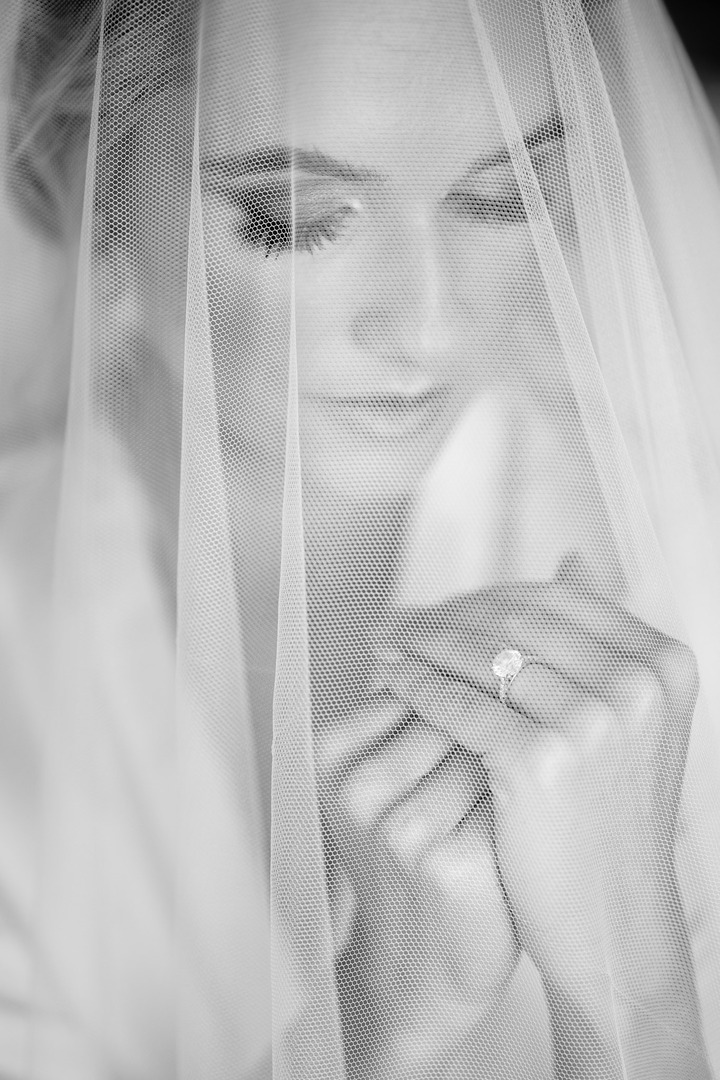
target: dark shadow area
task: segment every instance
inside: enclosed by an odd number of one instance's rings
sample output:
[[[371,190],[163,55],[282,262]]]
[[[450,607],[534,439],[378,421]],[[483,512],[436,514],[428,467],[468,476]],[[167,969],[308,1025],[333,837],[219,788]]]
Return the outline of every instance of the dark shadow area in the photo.
[[[709,98],[720,120],[720,0],[666,0],[666,6],[690,56],[702,80]]]

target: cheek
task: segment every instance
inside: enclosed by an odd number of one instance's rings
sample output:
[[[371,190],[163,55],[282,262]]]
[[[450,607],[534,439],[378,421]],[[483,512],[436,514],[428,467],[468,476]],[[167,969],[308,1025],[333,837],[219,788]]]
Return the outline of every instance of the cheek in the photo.
[[[366,439],[350,426],[328,422],[312,401],[313,392],[380,392],[385,367],[393,362],[392,336],[380,331],[374,340],[358,342],[352,328],[366,310],[377,304],[390,322],[408,326],[424,318],[426,311],[408,289],[402,297],[400,284],[412,270],[395,254],[392,274],[382,258],[367,251],[360,258],[355,243],[296,260],[296,320],[304,476],[319,502],[347,502],[353,504],[411,496],[471,399],[499,382],[516,378],[524,356],[532,355],[538,343],[538,297],[543,294],[529,230],[522,227],[492,230],[453,225],[447,228],[439,243],[437,259],[438,281],[442,297],[440,319],[450,329],[453,345],[436,356],[408,356],[408,361],[427,371],[439,371],[452,390],[452,402],[442,417],[423,437],[410,440]]]
[[[311,256],[298,256],[295,271],[296,327],[300,388],[319,392],[371,386],[397,355],[396,328],[412,340],[413,333],[428,316],[428,293],[437,290],[437,318],[453,343],[423,355],[408,346],[405,361],[426,371],[438,371],[461,392],[475,393],[483,387],[485,376],[494,376],[496,366],[513,354],[521,327],[526,328],[529,314],[538,320],[538,300],[543,294],[541,277],[528,227],[494,229],[452,224],[439,234],[431,257],[419,246],[403,253],[395,250],[391,255],[357,243],[329,248]],[[417,272],[418,263],[432,263],[432,290]]]
[[[474,374],[468,373],[474,393],[500,386],[515,394],[521,384],[543,410],[565,409],[573,391],[545,280],[528,226],[517,226],[467,254],[456,280],[458,304],[465,327],[465,338],[473,343]],[[578,251],[570,237],[563,248],[563,260],[571,275],[573,286],[581,307],[584,293]]]
[[[480,344],[484,348],[474,356],[488,375],[501,371],[508,360],[516,360],[517,349],[524,337],[529,320],[536,323],[540,314],[538,303],[543,294],[542,279],[529,229],[525,224],[496,229],[468,229],[464,236],[457,238],[452,262],[450,291],[454,299],[465,339],[476,347]]]
[[[311,400],[312,392],[352,391],[361,381],[363,391],[372,391],[382,370],[383,358],[353,342],[352,320],[373,291],[369,261],[359,262],[349,245],[295,258],[294,276],[303,473],[311,498],[330,506],[403,498],[410,494],[431,464],[459,414],[473,397],[505,375],[516,378],[523,356],[532,356],[538,344],[538,302],[543,290],[527,229],[482,230],[455,226],[444,234],[442,262],[444,317],[454,330],[454,347],[442,360],[443,375],[453,388],[453,401],[440,422],[421,439],[371,440],[327,417]],[[293,260],[246,251],[228,240],[227,222],[206,215],[209,305],[219,412],[226,452],[261,467],[267,480],[282,472],[285,445],[288,367],[290,354]]]

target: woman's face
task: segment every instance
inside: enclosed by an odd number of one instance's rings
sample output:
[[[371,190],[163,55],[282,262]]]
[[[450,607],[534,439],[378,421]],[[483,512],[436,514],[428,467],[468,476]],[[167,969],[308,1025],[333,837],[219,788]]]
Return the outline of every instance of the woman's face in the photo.
[[[225,445],[260,479],[281,461],[285,441],[287,376],[293,319],[295,331],[303,473],[307,487],[344,504],[401,498],[412,490],[465,405],[485,389],[515,390],[542,333],[537,318],[539,278],[530,237],[465,0],[282,0],[275,7],[216,0],[208,30],[202,100],[202,162],[211,314]],[[514,101],[538,171],[552,170],[562,152],[548,79],[536,55],[516,53],[512,68],[522,89]],[[533,40],[526,25],[521,40]]]

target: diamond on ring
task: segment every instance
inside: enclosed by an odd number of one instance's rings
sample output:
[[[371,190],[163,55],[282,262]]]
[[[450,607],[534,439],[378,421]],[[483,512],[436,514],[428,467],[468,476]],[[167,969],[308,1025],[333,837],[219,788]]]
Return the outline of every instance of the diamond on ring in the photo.
[[[492,665],[493,672],[500,680],[500,701],[505,701],[509,687],[523,666],[535,661],[536,658],[531,656],[523,657],[521,653],[514,649],[503,649],[495,658]]]

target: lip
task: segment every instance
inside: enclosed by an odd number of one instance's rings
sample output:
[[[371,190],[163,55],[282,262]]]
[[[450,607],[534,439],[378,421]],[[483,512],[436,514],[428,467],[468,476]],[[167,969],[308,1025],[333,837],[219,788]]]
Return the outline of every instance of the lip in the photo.
[[[445,415],[451,390],[446,385],[430,384],[426,380],[404,388],[395,384],[369,394],[337,395],[318,395],[314,399],[339,422],[365,437],[390,439],[405,438],[421,434],[435,426]]]

